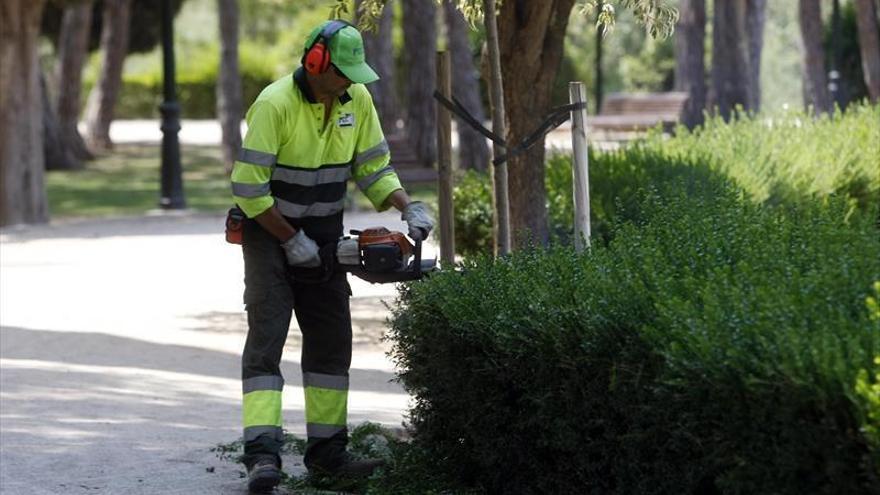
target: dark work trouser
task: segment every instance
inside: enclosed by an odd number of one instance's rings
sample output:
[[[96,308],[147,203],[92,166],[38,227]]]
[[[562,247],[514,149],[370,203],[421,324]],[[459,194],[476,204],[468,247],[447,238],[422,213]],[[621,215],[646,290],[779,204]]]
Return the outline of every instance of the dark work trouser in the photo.
[[[349,303],[350,289],[344,274],[336,274],[330,281],[320,284],[306,284],[291,278],[290,270],[278,241],[255,222],[249,220],[244,223],[243,248],[245,268],[245,299],[249,330],[242,358],[244,449],[243,461],[248,467],[261,454],[275,455],[280,462],[279,451],[283,443],[281,405],[283,381],[279,365],[291,318],[291,311],[295,312],[303,337],[301,359],[308,441],[305,456],[305,466],[333,469],[340,460],[347,443],[347,413],[348,373],[351,361],[352,334]]]

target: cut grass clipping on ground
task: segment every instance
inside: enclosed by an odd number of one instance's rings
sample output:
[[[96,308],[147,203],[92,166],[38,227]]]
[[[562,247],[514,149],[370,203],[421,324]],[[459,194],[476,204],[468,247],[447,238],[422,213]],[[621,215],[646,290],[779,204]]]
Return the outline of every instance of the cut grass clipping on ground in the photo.
[[[158,208],[161,171],[161,146],[157,144],[125,144],[116,146],[112,152],[86,164],[86,169],[78,171],[51,171],[47,173],[47,194],[52,218],[90,217],[140,215]],[[187,208],[198,212],[223,213],[232,205],[231,188],[224,166],[220,146],[182,145],[181,150],[182,177]],[[372,207],[366,197],[350,181],[346,209],[371,211]],[[409,188],[412,198],[431,204],[436,204],[436,188],[433,183]]]

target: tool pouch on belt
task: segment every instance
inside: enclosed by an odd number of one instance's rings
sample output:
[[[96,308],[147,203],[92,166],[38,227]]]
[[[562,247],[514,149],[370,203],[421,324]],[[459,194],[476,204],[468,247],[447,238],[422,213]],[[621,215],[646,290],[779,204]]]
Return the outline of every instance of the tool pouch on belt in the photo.
[[[228,210],[226,219],[225,228],[226,242],[233,244],[242,244],[242,233],[245,216],[244,212],[236,206]]]

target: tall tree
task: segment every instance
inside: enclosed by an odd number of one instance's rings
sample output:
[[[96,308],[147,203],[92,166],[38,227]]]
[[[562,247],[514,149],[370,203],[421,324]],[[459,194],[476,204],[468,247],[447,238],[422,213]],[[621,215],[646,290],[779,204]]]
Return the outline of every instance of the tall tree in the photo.
[[[689,96],[683,112],[683,123],[690,128],[694,127],[702,123],[706,100],[705,64],[704,59],[704,44],[706,19],[705,0],[681,0],[679,4],[679,20],[675,36],[676,65],[675,74],[675,90],[687,92]]]
[[[378,81],[371,84],[369,88],[379,115],[382,126],[386,133],[391,133],[395,131],[397,121],[400,116],[396,85],[394,56],[392,38],[394,15],[394,9],[389,7],[383,10],[375,32],[363,32],[365,54],[371,65],[380,77]],[[360,6],[363,0],[356,0],[356,13],[360,17]]]
[[[239,11],[238,0],[218,0],[220,41],[221,54],[220,58],[219,79],[216,89],[217,103],[217,114],[222,130],[222,147],[225,167],[229,173],[241,147],[241,120],[243,116],[243,105],[242,84],[238,61],[239,19]]]
[[[436,69],[435,65],[437,44],[436,35],[436,8],[434,0],[403,0],[403,21],[405,62],[407,69],[406,113],[405,126],[408,138],[419,162],[425,167],[431,167],[437,158],[435,105],[432,94],[436,79]]]
[[[534,130],[550,108],[553,81],[556,76],[562,56],[565,29],[575,0],[556,0],[540,1],[511,0],[504,2],[497,17],[501,60],[500,75],[504,82],[504,100],[508,129],[504,136],[508,143],[517,143]],[[530,150],[510,160],[510,184],[511,228],[514,233],[527,234],[539,242],[547,239],[547,221],[544,186],[544,139],[539,139]],[[620,0],[653,37],[671,35],[678,13],[664,1],[652,0]],[[459,8],[469,20],[478,20],[483,14],[483,0],[457,0]],[[600,22],[606,26],[614,22],[613,9],[603,7]],[[363,0],[379,12],[387,0]],[[373,25],[374,17],[365,17],[361,22],[367,26]],[[499,73],[493,63],[492,73]]]
[[[880,99],[880,34],[878,34],[878,27],[877,6],[874,0],[856,0],[855,4],[857,11],[857,23],[859,35],[859,44],[865,83],[871,101],[877,103]]]
[[[102,56],[101,69],[98,79],[89,96],[86,109],[87,134],[86,139],[93,150],[104,150],[112,148],[109,132],[113,117],[115,103],[122,84],[122,70],[129,43],[129,29],[132,0],[104,0],[104,9],[102,15],[102,25],[101,44]]]
[[[445,1],[444,9],[452,68],[452,92],[474,118],[481,122],[485,121],[485,113],[480,96],[479,75],[475,66],[469,36],[469,28],[464,17],[451,1]],[[457,119],[457,125],[459,148],[459,162],[462,168],[470,168],[485,171],[489,161],[489,150],[485,138],[461,119]]]
[[[42,142],[46,170],[72,170],[82,168],[82,162],[75,156],[71,147],[65,145],[62,136],[62,131],[59,120],[51,100],[45,75],[41,69],[39,80],[42,103],[41,104],[42,117],[41,119],[43,131],[42,136]]]
[[[520,142],[539,126],[551,103],[552,86],[562,59],[564,35],[574,0],[549,0],[540,2],[506,1],[501,5],[498,19],[499,45],[501,59],[508,144]],[[511,229],[513,245],[519,247],[531,240],[545,244],[549,236],[547,221],[544,160],[545,152],[544,140],[542,139],[527,151],[510,159],[508,163]]]
[[[805,104],[812,107],[815,113],[829,112],[832,108],[825,67],[825,56],[822,41],[823,30],[820,4],[819,0],[799,0],[799,19],[804,51],[803,55],[804,87]]]
[[[760,110],[761,102],[761,88],[760,84],[761,62],[764,32],[766,21],[766,12],[767,0],[747,0],[746,7],[746,28],[749,62],[749,78],[748,82],[749,108],[756,112]]]
[[[45,0],[5,0],[0,3],[0,225],[44,222],[48,220],[48,208],[44,180],[44,158],[41,139],[42,127],[42,100],[39,83],[38,40],[40,21]]]
[[[725,120],[729,120],[736,105],[742,105],[745,110],[750,109],[749,84],[749,73],[750,69],[746,28],[746,3],[741,1],[723,1],[714,3],[712,66],[711,72],[712,82],[712,94],[711,103]]]
[[[92,15],[92,0],[71,4],[65,8],[62,18],[58,43],[58,60],[55,77],[58,94],[56,109],[59,123],[60,139],[59,145],[51,144],[47,146],[69,150],[75,159],[71,168],[81,168],[84,160],[93,158],[77,128],[81,110],[82,71],[87,58]],[[53,168],[53,162],[48,162],[46,168]]]

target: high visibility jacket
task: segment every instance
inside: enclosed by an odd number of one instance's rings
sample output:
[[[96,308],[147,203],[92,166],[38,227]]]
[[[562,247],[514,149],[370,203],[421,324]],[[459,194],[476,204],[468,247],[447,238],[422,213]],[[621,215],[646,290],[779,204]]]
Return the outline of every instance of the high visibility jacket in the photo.
[[[324,122],[325,105],[316,101],[306,79],[304,70],[301,66],[293,75],[279,79],[265,88],[247,112],[248,130],[232,173],[233,199],[249,218],[253,218],[276,204],[282,215],[296,228],[304,228],[307,234],[320,243],[336,240],[342,233],[342,215],[348,178],[352,178],[378,211],[388,208],[385,201],[394,190],[402,188],[399,179],[390,164],[390,155],[371,96],[363,84],[354,84],[334,103],[328,122]]]

